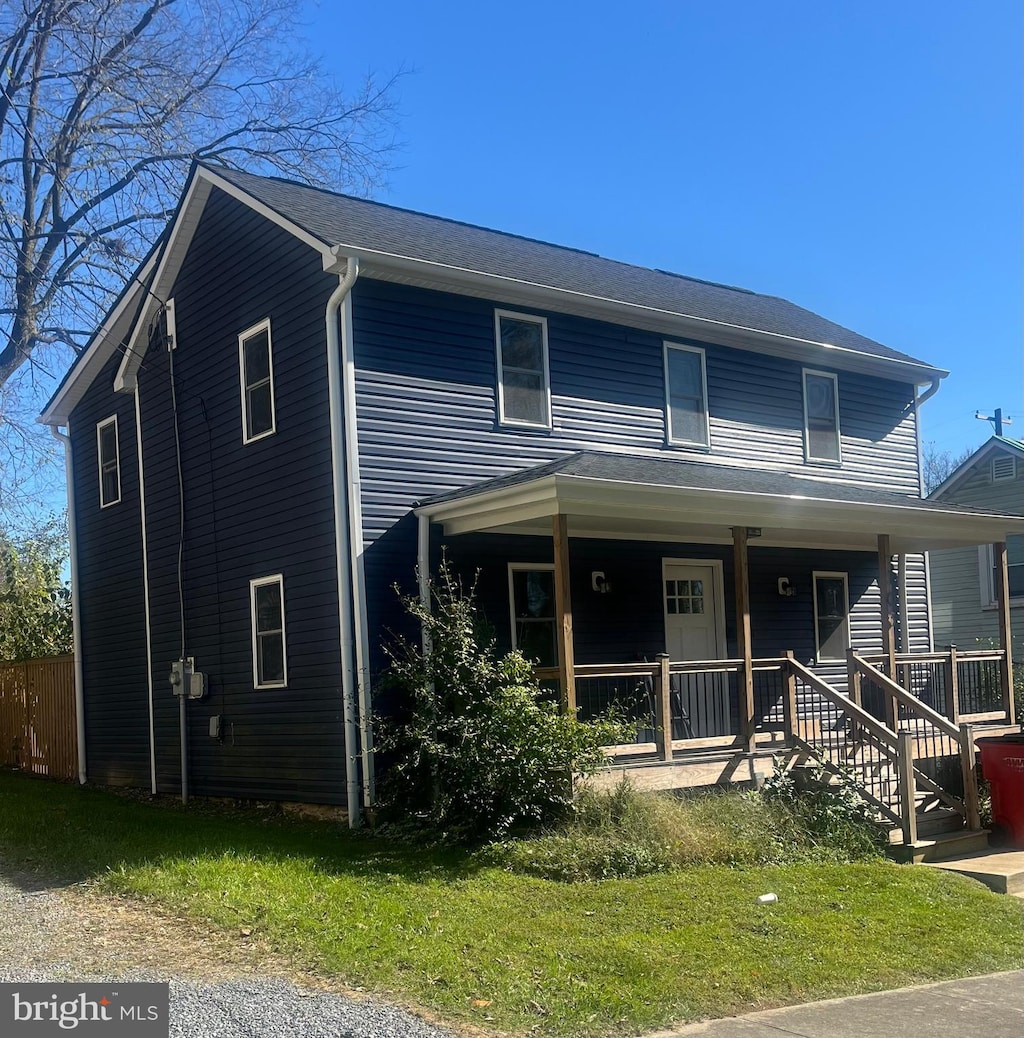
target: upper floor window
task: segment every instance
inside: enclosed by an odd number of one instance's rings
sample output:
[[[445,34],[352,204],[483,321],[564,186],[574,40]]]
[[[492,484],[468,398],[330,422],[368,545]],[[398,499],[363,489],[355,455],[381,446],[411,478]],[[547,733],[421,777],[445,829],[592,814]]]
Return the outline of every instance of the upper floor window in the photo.
[[[835,374],[804,369],[803,375],[805,434],[805,460],[839,464],[841,460],[838,389],[838,380]]]
[[[97,423],[97,448],[100,506],[105,507],[118,503],[121,497],[117,414]]]
[[[551,417],[548,360],[547,325],[544,318],[496,310],[495,315],[498,385],[499,423],[504,424],[551,428]]]
[[[276,425],[270,321],[266,319],[238,336],[242,401],[243,442],[249,442],[276,432]]]
[[[813,572],[813,593],[816,647],[816,658],[818,662],[844,660],[850,643],[848,584],[847,574],[842,572]]]
[[[542,667],[558,666],[557,649],[554,580],[554,566],[550,564],[509,563],[509,587],[513,645],[528,659],[536,661]]]
[[[259,688],[283,687],[287,685],[287,665],[284,608],[283,576],[279,574],[250,581],[254,687]]]
[[[669,443],[709,447],[710,441],[707,402],[707,392],[705,354],[704,349],[665,342],[664,349],[667,435]]]

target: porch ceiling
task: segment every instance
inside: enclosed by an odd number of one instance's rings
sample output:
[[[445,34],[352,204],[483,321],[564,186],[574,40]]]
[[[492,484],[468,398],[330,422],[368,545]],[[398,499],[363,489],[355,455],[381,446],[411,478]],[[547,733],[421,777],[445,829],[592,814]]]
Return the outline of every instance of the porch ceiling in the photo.
[[[478,531],[550,534],[553,514],[568,515],[570,535],[731,544],[731,526],[747,526],[762,530],[754,545],[876,550],[879,534],[888,535],[894,554],[1004,541],[1008,535],[1024,535],[1024,518],[957,507],[857,486],[775,472],[581,452],[559,461],[475,485],[425,503],[416,512],[442,524],[447,535]]]

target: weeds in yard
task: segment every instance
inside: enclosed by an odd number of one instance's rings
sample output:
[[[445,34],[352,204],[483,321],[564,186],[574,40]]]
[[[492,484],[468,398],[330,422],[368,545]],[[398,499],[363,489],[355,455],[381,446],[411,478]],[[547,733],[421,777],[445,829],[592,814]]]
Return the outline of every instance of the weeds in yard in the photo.
[[[864,817],[863,806],[846,785],[797,792],[791,781],[780,776],[758,793],[702,793],[679,797],[667,794],[640,793],[625,781],[610,792],[582,791],[572,819],[536,837],[495,843],[484,852],[485,858],[509,870],[561,881],[597,880],[635,877],[699,865],[761,865],[812,860],[842,862],[878,858],[882,841],[880,830]]]

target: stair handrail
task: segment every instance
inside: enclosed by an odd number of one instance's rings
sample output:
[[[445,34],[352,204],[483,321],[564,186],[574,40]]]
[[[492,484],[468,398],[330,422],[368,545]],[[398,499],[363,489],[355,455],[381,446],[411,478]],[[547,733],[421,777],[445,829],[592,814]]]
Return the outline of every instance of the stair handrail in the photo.
[[[831,686],[798,660],[791,657],[788,661],[791,671],[822,696],[840,707],[847,715],[850,720],[866,729],[895,753],[898,746],[897,734],[852,700]]]
[[[959,727],[906,690],[893,679],[854,651],[851,657],[860,674],[873,682],[888,696],[908,708],[959,743],[961,733]]]

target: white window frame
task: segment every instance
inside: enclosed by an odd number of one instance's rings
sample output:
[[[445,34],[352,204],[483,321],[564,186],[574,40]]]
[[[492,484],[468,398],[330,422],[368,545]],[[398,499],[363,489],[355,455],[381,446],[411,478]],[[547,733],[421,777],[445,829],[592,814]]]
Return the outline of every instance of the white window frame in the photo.
[[[254,442],[276,433],[276,393],[274,373],[272,335],[270,318],[266,318],[238,334],[238,350],[241,402],[241,413],[243,444]],[[250,386],[246,385],[245,364],[245,342],[263,331],[267,333],[271,415],[271,428],[255,435],[250,435],[249,427],[247,399]]]
[[[255,689],[285,688],[288,684],[288,662],[286,628],[286,616],[285,593],[283,575],[279,573],[250,580],[250,611],[251,619],[253,683]],[[267,586],[277,584],[280,592],[283,677],[281,681],[260,682],[256,600],[256,592],[259,587]]]
[[[533,571],[554,572],[555,568],[554,563],[512,562],[508,562],[508,579],[509,611],[511,634],[511,644],[513,649],[518,649],[517,630],[517,619],[515,603],[515,592],[513,574],[517,572],[529,572]],[[557,608],[553,618],[555,624],[556,650],[557,655],[557,627],[558,619]]]
[[[497,379],[498,415],[499,425],[524,428],[545,429],[552,429],[552,417],[549,366],[549,352],[547,319],[540,316],[499,309],[494,310],[494,326]],[[503,318],[528,323],[538,324],[541,328],[543,363],[542,371],[545,421],[540,423],[507,417],[505,413],[504,392],[504,369],[501,344],[501,322]]]
[[[994,569],[995,563],[994,545],[989,544],[979,546],[979,580],[981,604],[982,608],[991,610],[999,607],[996,598]],[[1024,597],[1018,596],[1010,598],[1011,607],[1024,606]]]
[[[845,655],[838,657],[823,657],[819,637],[819,611],[817,582],[818,578],[831,579],[842,579],[844,588],[844,600],[846,609],[844,621],[845,631],[845,645],[847,649],[852,646],[850,621],[851,607],[849,596],[849,578],[847,572],[833,571],[812,571],[813,615],[815,646],[815,657],[816,663],[822,663],[845,662]]]
[[[711,449],[707,378],[706,351],[702,348],[665,340],[663,344],[663,367],[665,406],[665,424],[666,442],[671,445],[691,447],[707,451]],[[697,354],[700,358],[702,399],[704,422],[704,440],[689,440],[673,435],[671,411],[671,390],[669,368],[669,350],[675,350]]]
[[[120,465],[120,453],[118,420],[117,413],[97,423],[96,429],[97,451],[97,467],[99,487],[99,496],[100,508],[106,508],[120,503],[122,496],[122,489]],[[104,467],[101,440],[101,432],[110,425],[114,426],[115,453],[114,464],[114,470],[117,476],[117,497],[111,500],[105,500],[103,483]]]
[[[802,374],[803,427],[804,437],[804,454],[805,462],[838,467],[842,465],[842,438],[838,386],[838,375],[833,372],[804,368]],[[838,458],[834,459],[812,456],[810,452],[810,437],[809,426],[807,380],[808,375],[831,380],[833,388],[833,394]]]

